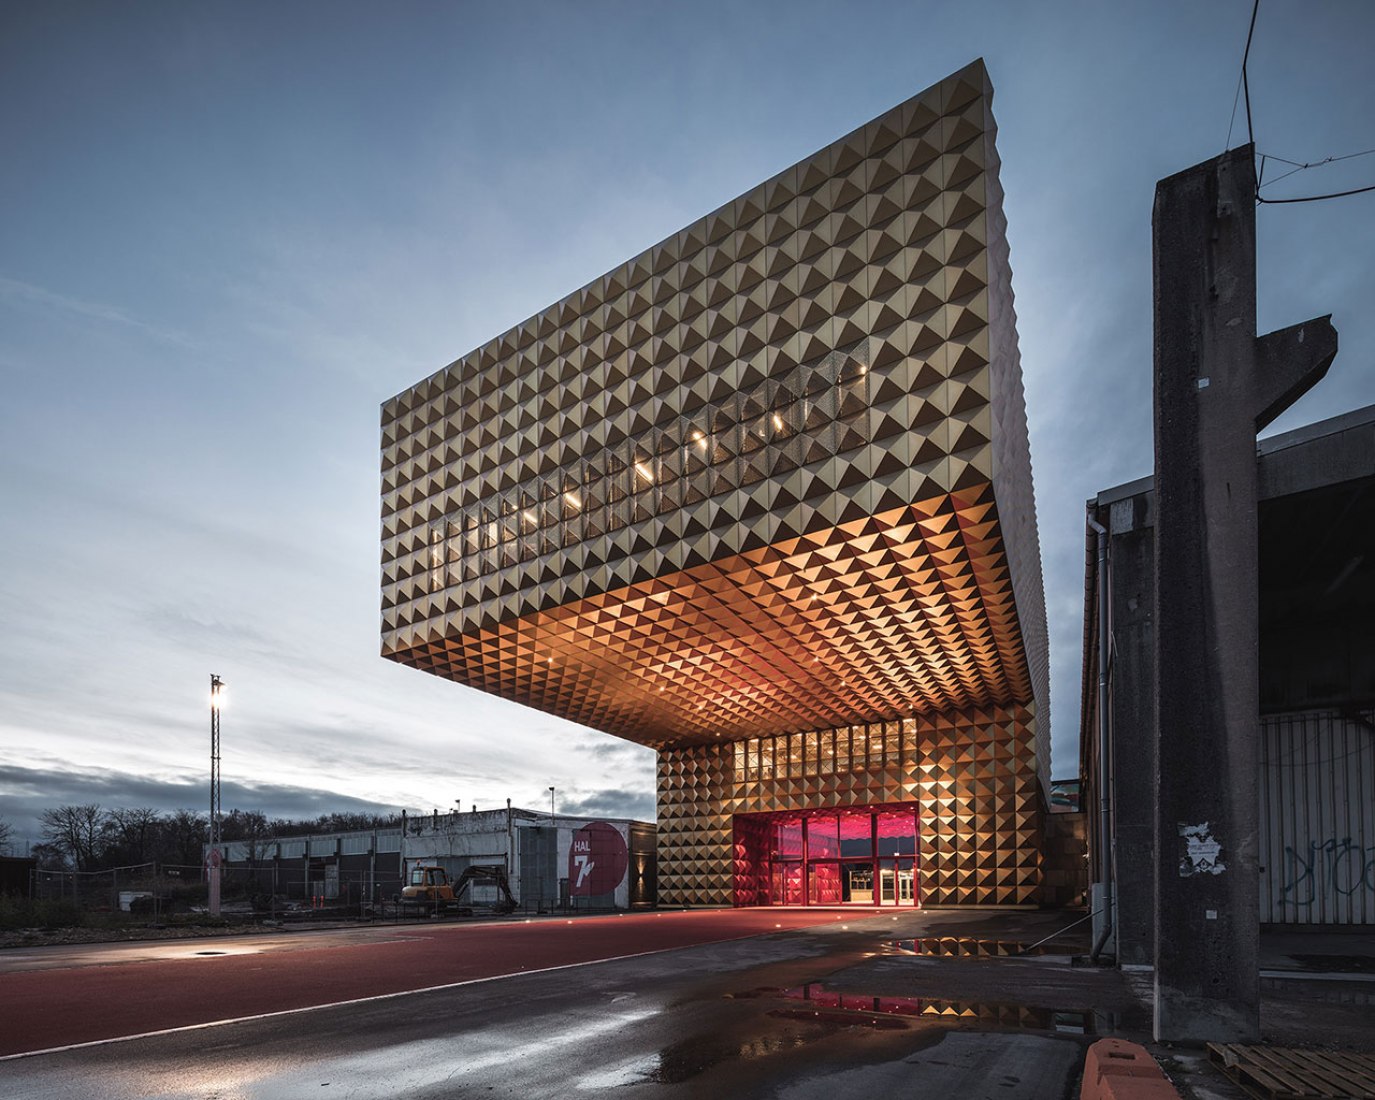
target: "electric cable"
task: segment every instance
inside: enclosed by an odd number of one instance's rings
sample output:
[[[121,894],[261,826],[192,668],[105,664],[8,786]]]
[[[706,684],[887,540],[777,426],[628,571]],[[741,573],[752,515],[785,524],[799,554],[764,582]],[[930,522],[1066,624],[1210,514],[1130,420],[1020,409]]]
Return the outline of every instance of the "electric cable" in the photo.
[[[1241,78],[1245,101],[1248,136],[1248,142],[1254,147],[1254,135],[1247,69],[1247,65],[1259,7],[1260,0],[1254,0],[1253,9],[1250,22],[1246,44],[1243,56]]]
[[[1234,100],[1231,115],[1229,119],[1229,126],[1226,139],[1224,145],[1224,151],[1230,148],[1232,132],[1234,127],[1237,109],[1240,99],[1242,87],[1242,76],[1240,72],[1239,73],[1234,94]]]
[[[1322,201],[1371,192],[1375,192],[1375,184],[1346,190],[1322,194],[1278,199],[1264,197],[1260,193],[1267,159],[1275,159],[1294,166],[1294,170],[1271,180],[1271,185],[1299,171],[1365,155],[1375,150],[1368,150],[1363,152],[1331,157],[1309,164],[1303,164],[1262,153],[1257,179],[1255,197],[1257,204],[1293,204]],[[1241,69],[1240,87],[1244,97],[1246,112],[1248,139],[1253,148],[1255,143],[1253,117],[1249,91],[1248,61],[1257,18],[1260,0],[1254,0]],[[1236,104],[1234,96],[1232,121],[1235,122]],[[1232,127],[1229,123],[1228,140],[1229,145]]]
[[[1257,194],[1256,199],[1259,204],[1292,204],[1321,201],[1338,198],[1375,191],[1375,183],[1362,187],[1338,192],[1316,195],[1277,199],[1266,198]]]

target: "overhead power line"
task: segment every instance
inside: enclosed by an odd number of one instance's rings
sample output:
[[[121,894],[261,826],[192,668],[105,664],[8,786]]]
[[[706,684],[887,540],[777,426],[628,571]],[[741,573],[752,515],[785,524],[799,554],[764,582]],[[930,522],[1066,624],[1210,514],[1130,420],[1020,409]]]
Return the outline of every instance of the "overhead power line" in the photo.
[[[1371,185],[1323,195],[1305,196],[1295,198],[1279,199],[1268,198],[1259,194],[1260,186],[1271,186],[1304,170],[1322,167],[1330,164],[1375,154],[1375,149],[1369,149],[1356,153],[1330,156],[1316,162],[1302,163],[1272,154],[1261,154],[1261,165],[1260,176],[1263,180],[1265,163],[1270,160],[1292,166],[1290,170],[1274,178],[1265,184],[1257,184],[1257,202],[1274,204],[1318,201],[1322,199],[1343,197],[1375,190],[1375,185]]]
[[[1257,202],[1263,204],[1290,204],[1312,202],[1338,198],[1375,191],[1375,184],[1363,187],[1325,194],[1276,199],[1267,198],[1257,194]]]
[[[1260,194],[1267,160],[1275,160],[1292,166],[1292,170],[1269,181],[1272,185],[1301,171],[1375,153],[1375,148],[1356,153],[1330,156],[1316,162],[1304,163],[1262,153],[1256,184],[1255,197],[1257,204],[1293,204],[1328,200],[1375,191],[1375,184],[1322,194],[1284,198],[1268,198]],[[1248,61],[1257,19],[1260,0],[1254,0],[1242,62],[1238,89],[1244,99],[1246,114],[1248,140],[1254,149],[1255,144],[1253,115],[1249,91]],[[1229,148],[1237,110],[1237,98],[1235,95],[1227,142]]]

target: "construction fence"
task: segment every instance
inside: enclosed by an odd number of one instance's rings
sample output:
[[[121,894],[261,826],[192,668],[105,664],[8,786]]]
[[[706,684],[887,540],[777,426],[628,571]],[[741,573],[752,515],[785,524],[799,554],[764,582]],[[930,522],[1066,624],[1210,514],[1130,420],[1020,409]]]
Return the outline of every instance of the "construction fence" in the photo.
[[[280,864],[275,861],[254,867],[226,866],[221,869],[221,914],[231,916],[283,917],[327,912],[334,916],[378,916],[382,901],[400,890],[400,881],[393,877],[382,881],[364,871],[351,871],[336,867],[311,868],[298,863]],[[150,863],[91,872],[34,870],[29,896],[38,903],[63,903],[85,913],[128,914],[131,920],[162,920],[178,915],[206,913],[208,906],[208,888],[205,869],[199,866]]]
[[[448,908],[424,904],[402,904],[398,900],[403,884],[394,867],[355,869],[333,863],[269,860],[254,866],[227,864],[221,868],[221,916],[239,920],[385,919],[427,919],[433,916],[495,909],[501,901],[495,886],[474,883],[462,905]],[[89,872],[34,870],[27,895],[36,905],[32,923],[80,923],[83,918],[105,924],[126,922],[133,926],[208,915],[208,886],[203,866],[148,863]],[[531,882],[530,896],[519,902],[514,912],[528,915],[598,911],[587,899],[569,897],[567,878]]]

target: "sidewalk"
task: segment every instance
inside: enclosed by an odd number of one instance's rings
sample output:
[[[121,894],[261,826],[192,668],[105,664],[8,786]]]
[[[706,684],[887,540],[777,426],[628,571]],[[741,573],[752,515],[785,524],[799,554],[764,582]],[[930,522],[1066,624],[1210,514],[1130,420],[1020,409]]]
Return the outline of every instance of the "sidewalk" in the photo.
[[[1261,932],[1260,942],[1261,1046],[1329,1052],[1375,1053],[1375,932],[1362,928],[1354,930],[1290,930]],[[1206,1049],[1145,1041],[1146,1046],[1166,1070],[1184,1097],[1193,1100],[1253,1100],[1253,1095],[1232,1082],[1210,1059]],[[1148,1014],[1153,1002],[1153,977],[1148,971],[1126,975],[1132,991]]]
[[[1155,1057],[1187,1100],[1254,1100],[1251,1095],[1230,1081],[1202,1047],[1154,1043],[1152,1039],[1153,975],[1149,972],[1122,972],[1110,967],[1070,966],[1074,954],[1082,964],[1089,937],[1082,925],[1051,940],[1048,955],[1025,960],[1001,959],[995,967],[925,966],[919,979],[925,991],[946,996],[996,1000],[1014,988],[1017,1002],[1036,1005],[1077,1006],[1074,983],[1082,983],[1079,994],[1091,989],[1097,1010],[1093,1019],[1095,1035],[1116,1036],[1140,1043]],[[1354,930],[1284,930],[1263,932],[1260,939],[1261,1029],[1265,1045],[1322,1051],[1375,1052],[1375,929],[1361,927]],[[1029,943],[1055,928],[1069,926],[1074,913],[929,913],[932,934],[975,936]]]

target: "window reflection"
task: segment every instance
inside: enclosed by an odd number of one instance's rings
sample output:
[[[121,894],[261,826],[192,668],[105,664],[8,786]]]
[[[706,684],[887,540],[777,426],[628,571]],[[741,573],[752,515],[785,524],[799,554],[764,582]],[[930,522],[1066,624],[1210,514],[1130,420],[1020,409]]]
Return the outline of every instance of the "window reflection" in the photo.
[[[809,859],[833,859],[841,856],[840,835],[840,823],[837,817],[817,817],[808,822],[807,835],[807,851]]]

